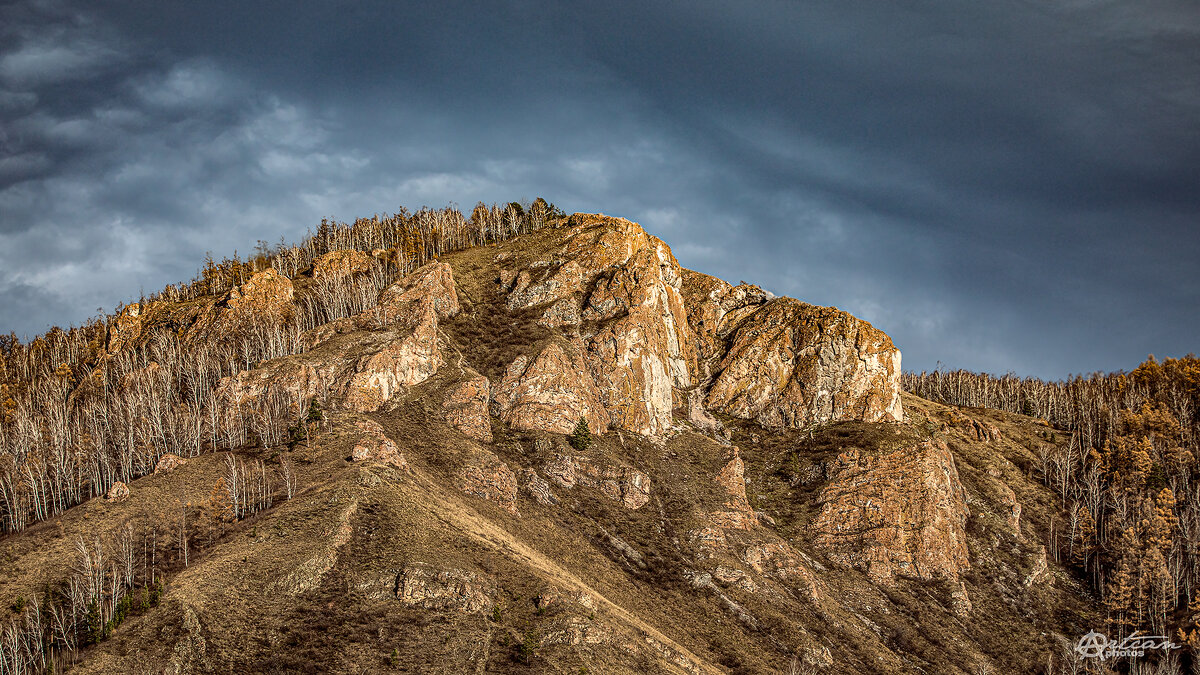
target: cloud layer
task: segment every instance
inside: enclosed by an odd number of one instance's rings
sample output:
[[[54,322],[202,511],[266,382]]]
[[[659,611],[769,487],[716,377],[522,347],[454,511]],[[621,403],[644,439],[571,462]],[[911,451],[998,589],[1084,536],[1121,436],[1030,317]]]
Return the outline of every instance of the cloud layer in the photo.
[[[326,215],[344,219],[410,207],[545,196],[569,210],[600,211],[635,219],[670,243],[685,266],[859,314],[894,336],[909,368],[957,367],[1048,376],[1132,367],[1148,353],[1179,355],[1197,349],[1200,190],[1200,14],[1190,1],[1028,3],[1008,0],[968,7],[940,0],[858,10],[843,3],[601,3],[573,9],[551,2],[325,3],[81,3],[47,0],[0,6],[0,329],[30,336],[193,275],[205,251],[221,257],[264,240],[295,239]]]

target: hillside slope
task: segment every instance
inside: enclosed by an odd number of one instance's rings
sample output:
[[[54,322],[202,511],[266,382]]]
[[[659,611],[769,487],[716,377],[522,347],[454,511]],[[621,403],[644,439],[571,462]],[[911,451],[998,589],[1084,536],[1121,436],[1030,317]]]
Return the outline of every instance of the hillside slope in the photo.
[[[0,539],[6,564],[0,578],[0,603],[27,623],[25,604],[83,609],[83,619],[67,621],[54,656],[81,672],[747,672],[1037,672],[1070,656],[1068,644],[1096,624],[1098,611],[1081,585],[1045,552],[1056,495],[1029,476],[1039,448],[1049,442],[1038,420],[998,411],[956,409],[900,393],[900,355],[884,333],[851,316],[681,269],[666,245],[627,221],[578,214],[554,227],[445,255],[384,288],[365,308],[298,334],[299,352],[267,359],[214,385],[213,439],[174,468],[165,466],[116,490]],[[199,340],[289,321],[314,287],[371,273],[371,256],[348,251],[322,258],[292,277],[262,271],[222,297],[127,312],[108,343],[114,352],[136,348],[157,324]],[[129,389],[157,376],[152,363],[128,378]],[[120,596],[139,598],[114,617]]]

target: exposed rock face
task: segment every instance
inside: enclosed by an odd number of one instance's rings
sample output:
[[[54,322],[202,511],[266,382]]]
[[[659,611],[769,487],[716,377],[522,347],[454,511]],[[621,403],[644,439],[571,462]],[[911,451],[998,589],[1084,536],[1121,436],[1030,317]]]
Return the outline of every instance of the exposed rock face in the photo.
[[[114,353],[138,339],[141,334],[143,323],[143,306],[139,303],[130,303],[116,317],[113,324],[110,328],[107,344],[107,352]]]
[[[731,459],[719,473],[715,479],[727,495],[725,510],[712,513],[712,524],[719,528],[749,530],[757,525],[757,517],[749,503],[745,491],[744,464],[740,457],[738,447],[733,447]]]
[[[185,334],[188,339],[203,339],[207,336],[220,336],[268,325],[282,325],[292,318],[294,311],[294,287],[291,280],[270,267],[255,274],[244,283],[231,289],[219,300],[205,309]]]
[[[437,341],[437,318],[432,305],[423,305],[424,316],[409,334],[392,342],[377,352],[360,360],[355,368],[357,372],[346,385],[346,406],[360,412],[370,412],[378,410],[388,401],[406,388],[423,382],[436,373],[444,363]]]
[[[409,311],[409,303],[428,304],[440,321],[455,316],[460,310],[459,304],[451,267],[446,263],[434,261],[423,266],[387,288],[380,296],[378,317],[383,324],[392,323],[402,312]]]
[[[491,442],[493,438],[489,413],[490,383],[486,377],[476,374],[453,388],[446,396],[442,403],[446,422],[471,438],[484,442]]]
[[[516,477],[508,466],[494,454],[485,450],[475,449],[467,458],[458,473],[460,488],[467,494],[494,502],[503,509],[516,516],[520,515],[516,506],[517,484]]]
[[[552,492],[550,484],[533,469],[527,469],[522,473],[525,480],[525,489],[538,503],[547,506],[557,504],[559,500],[556,495]]]
[[[609,499],[620,502],[627,508],[635,510],[645,505],[649,500],[651,481],[647,474],[631,467],[616,465],[601,465],[586,458],[561,454],[556,454],[555,458],[543,467],[543,472],[549,480],[563,488],[571,488],[577,485],[597,487]]]
[[[319,370],[311,365],[288,359],[278,359],[267,363],[256,369],[241,371],[234,375],[225,377],[219,381],[214,393],[215,398],[225,411],[252,411],[263,412],[271,408],[282,408],[292,418],[297,418],[306,410],[311,400],[327,391],[334,377],[332,364]]]
[[[705,401],[710,408],[738,417],[756,420],[766,426],[802,427],[808,424],[852,419],[873,422],[903,420],[900,399],[900,354],[886,334],[844,312],[784,298],[770,301],[741,321],[732,332],[730,348],[719,363],[716,376]]]
[[[545,306],[541,324],[552,327],[579,325],[583,322],[605,322],[597,334],[585,334],[587,365],[614,426],[645,434],[661,434],[670,427],[676,389],[691,386],[690,365],[694,360],[691,335],[680,289],[681,269],[666,245],[629,221],[600,216],[577,215],[552,261],[536,269],[537,279],[527,270],[501,272],[500,282],[511,287],[507,301],[511,309]]]
[[[853,449],[838,456],[831,480],[817,497],[822,509],[810,526],[816,544],[826,549],[831,559],[864,570],[876,583],[890,583],[898,574],[927,580],[939,577],[957,581],[961,571],[969,567],[965,527],[968,514],[965,492],[959,480],[952,455],[943,441],[928,441],[889,452],[871,455]]]
[[[185,464],[188,461],[174,454],[168,453],[160,457],[153,472],[155,474],[168,473]]]
[[[599,393],[586,367],[577,342],[555,340],[547,344],[539,354],[531,360],[524,356],[518,357],[509,367],[502,381],[492,392],[496,415],[515,428],[526,430],[540,430],[564,434],[572,433],[580,418],[586,418],[591,432],[601,434],[608,429],[609,416],[601,402]]]
[[[451,609],[471,613],[489,611],[493,605],[493,588],[490,582],[478,574],[458,569],[439,569],[430,565],[416,564],[407,566],[400,574],[396,586],[398,599],[406,604],[419,606],[429,610],[442,610]]]
[[[353,274],[370,270],[373,261],[371,257],[360,251],[351,249],[334,251],[324,254],[313,261],[313,278],[317,280],[342,278]]]
[[[126,483],[117,481],[109,489],[104,498],[105,501],[112,503],[124,501],[128,499],[130,495],[130,490]]]
[[[724,340],[741,321],[771,299],[771,295],[754,285],[742,284],[735,287],[720,279],[686,269],[683,273],[681,286],[688,314],[688,322],[694,334],[698,358],[697,380],[706,381],[712,378],[714,368],[725,353]]]
[[[498,278],[510,309],[542,308],[542,326],[578,330],[589,371],[612,426],[646,435],[662,435],[672,427],[673,411],[688,404],[691,418],[718,430],[703,407],[773,426],[798,427],[837,420],[900,421],[903,415],[899,395],[900,355],[887,335],[846,313],[773,296],[755,285],[733,286],[714,278],[681,269],[667,246],[632,222],[603,216],[575,214],[558,248],[520,269],[501,269]],[[689,405],[694,386],[702,387],[701,405]],[[543,420],[529,420],[537,429],[556,431]]]
[[[357,428],[364,434],[353,448],[351,455],[353,462],[373,461],[393,466],[402,469],[407,469],[406,460],[397,445],[386,435],[382,426],[372,420],[364,420],[356,423]]]
[[[1015,535],[1020,536],[1020,520],[1022,508],[1016,497],[1015,492],[1009,487],[1003,483],[999,483],[999,489],[1001,493],[1001,503],[1005,510],[1006,519],[1009,526]]]

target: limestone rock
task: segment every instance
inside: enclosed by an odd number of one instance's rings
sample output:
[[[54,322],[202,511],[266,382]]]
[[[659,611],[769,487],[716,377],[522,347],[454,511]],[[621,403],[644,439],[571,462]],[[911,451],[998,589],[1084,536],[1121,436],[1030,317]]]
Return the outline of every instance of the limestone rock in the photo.
[[[482,449],[475,449],[467,457],[457,475],[460,489],[470,495],[491,501],[514,516],[520,515],[516,506],[517,486],[516,476],[507,465],[494,454]]]
[[[354,462],[372,461],[390,465],[400,469],[407,469],[407,463],[402,453],[398,447],[386,434],[382,426],[372,420],[364,420],[356,423],[356,427],[362,432],[362,436],[356,443],[352,450],[351,457]]]
[[[810,424],[852,419],[872,422],[903,420],[900,398],[900,354],[886,334],[844,312],[784,298],[767,302],[741,322],[733,332],[729,349],[719,363],[719,372],[705,399],[708,407],[740,418],[754,419],[767,426],[801,427]]]
[[[363,252],[353,249],[330,251],[313,261],[313,276],[314,280],[331,279],[337,279],[370,270],[373,262],[372,258]]]
[[[294,315],[294,287],[291,280],[270,267],[253,275],[244,283],[231,289],[219,300],[206,308],[188,330],[186,338],[195,340],[241,332],[266,325],[281,325],[291,320]]]
[[[490,611],[493,606],[493,584],[479,574],[459,569],[439,569],[431,565],[414,564],[406,567],[399,575],[396,586],[396,596],[401,602],[431,610],[445,610],[450,609],[471,613]]]
[[[113,482],[113,484],[105,495],[104,500],[111,503],[121,502],[127,500],[130,495],[130,490],[127,484],[121,481]]]
[[[839,455],[830,482],[822,490],[818,498],[821,510],[810,526],[816,544],[825,549],[832,560],[864,570],[876,583],[890,583],[897,574],[922,579],[945,578],[957,582],[960,572],[969,567],[965,527],[968,514],[965,492],[959,480],[951,453],[943,441],[927,441],[888,452],[870,453],[852,449]]]
[[[113,324],[110,328],[106,348],[109,353],[114,353],[137,340],[140,336],[143,327],[144,317],[143,309],[149,309],[149,307],[143,308],[142,303],[131,303],[123,308],[114,320]]]
[[[447,423],[471,438],[484,442],[491,442],[493,438],[489,413],[490,383],[486,377],[476,374],[453,388],[445,397],[442,404]]]
[[[533,469],[526,469],[523,473],[526,491],[540,504],[547,506],[557,504],[559,500],[556,495],[552,492],[550,484]]]
[[[375,353],[361,358],[355,368],[356,372],[345,385],[346,406],[360,412],[371,412],[379,410],[382,406],[406,388],[423,382],[436,373],[444,363],[437,341],[437,319],[432,305],[424,305],[424,316],[409,334],[393,341]]]
[[[559,453],[543,467],[543,473],[553,482],[564,488],[569,489],[577,485],[596,487],[609,499],[620,502],[627,508],[634,511],[648,503],[651,489],[651,481],[648,475],[632,467],[598,463],[586,458]]]
[[[596,434],[603,434],[608,428],[609,417],[601,401],[594,382],[585,365],[577,343],[557,340],[549,342],[532,360],[521,355],[509,367],[501,383],[492,390],[496,415],[516,429],[545,431],[563,434],[571,434],[581,417],[586,418],[591,431]]]
[[[501,274],[502,285],[512,284],[507,303],[511,309],[546,306],[540,324],[550,327],[579,325],[582,321],[605,322],[597,334],[587,335],[584,349],[588,367],[613,425],[643,434],[662,434],[671,427],[671,413],[675,405],[675,389],[691,387],[690,364],[695,360],[687,318],[680,289],[681,269],[667,246],[629,221],[597,215],[575,215],[562,243],[542,269],[522,270],[514,276],[509,270]]]
[[[153,471],[155,475],[162,473],[168,473],[185,464],[187,460],[174,454],[168,453],[160,457]]]
[[[715,479],[726,493],[725,510],[714,512],[711,517],[712,524],[718,528],[749,530],[757,525],[758,518],[748,501],[745,490],[744,465],[737,447],[733,447],[731,459],[719,473]]]

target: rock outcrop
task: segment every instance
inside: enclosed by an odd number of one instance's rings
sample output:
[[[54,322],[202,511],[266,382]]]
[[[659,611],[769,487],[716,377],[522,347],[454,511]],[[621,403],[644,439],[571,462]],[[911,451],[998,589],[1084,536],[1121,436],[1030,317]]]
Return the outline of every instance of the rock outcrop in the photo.
[[[400,469],[407,469],[407,463],[402,453],[398,447],[386,434],[382,426],[372,420],[361,420],[355,424],[362,435],[352,448],[351,459],[356,462],[372,461],[393,466]]]
[[[588,369],[614,426],[644,434],[661,434],[671,427],[671,414],[676,402],[674,389],[691,387],[690,365],[694,360],[691,334],[680,288],[682,271],[667,245],[629,221],[601,216],[576,215],[561,247],[547,260],[539,260],[533,270],[501,271],[500,281],[508,288],[508,306],[513,309],[544,307],[541,324],[553,327],[597,325],[582,332]]]
[[[338,279],[358,273],[370,270],[374,261],[369,255],[357,250],[350,249],[332,251],[317,258],[313,261],[312,275],[315,280],[332,279]]]
[[[307,408],[312,398],[323,396],[336,377],[335,370],[337,364],[322,364],[320,368],[310,364],[287,358],[266,362],[258,368],[238,372],[234,375],[222,378],[215,389],[214,397],[223,413],[242,418],[247,412],[266,413],[284,413],[288,419],[298,418]]]
[[[489,379],[481,375],[473,374],[470,377],[451,389],[445,397],[442,404],[445,418],[448,424],[470,437],[489,444],[493,438],[489,413],[490,389]]]
[[[493,389],[493,399],[496,415],[516,429],[546,431],[563,434],[572,433],[580,418],[586,418],[590,431],[600,435],[608,429],[610,419],[584,361],[577,341],[552,340],[532,359],[525,356],[518,357],[509,367],[502,381]]]
[[[768,301],[729,331],[730,346],[716,368],[717,373],[705,401],[710,408],[739,418],[754,419],[766,426],[802,427],[810,424],[853,419],[874,422],[902,420],[899,379],[900,355],[887,335],[847,313],[786,298]]]
[[[378,410],[391,399],[406,388],[423,382],[436,373],[444,363],[438,344],[437,317],[432,305],[421,305],[422,317],[408,334],[394,340],[375,353],[360,359],[355,367],[355,373],[346,384],[345,397],[347,407],[360,412],[372,412]]]
[[[130,490],[127,484],[120,481],[113,483],[105,495],[104,500],[111,503],[121,502],[127,500],[130,495]]]
[[[707,422],[707,413],[691,403],[698,400],[711,410],[773,426],[797,427],[840,420],[899,421],[903,416],[899,395],[900,355],[886,334],[844,312],[774,296],[755,285],[732,286],[718,279],[681,269],[667,245],[627,220],[576,213],[554,249],[530,261],[498,256],[497,261],[523,267],[500,269],[498,279],[510,310],[540,308],[540,325],[578,334],[586,365],[612,427],[647,435],[663,435],[672,428],[674,411],[688,406],[690,417]],[[555,430],[541,419],[535,429]]]
[[[493,606],[494,586],[490,581],[478,574],[459,569],[441,569],[427,564],[413,564],[404,568],[396,582],[396,596],[401,602],[430,610],[445,610],[450,609],[470,613],[490,611]]]
[[[731,459],[715,478],[727,496],[723,510],[712,513],[710,522],[718,528],[750,530],[757,524],[758,519],[747,498],[745,488],[744,465],[737,447],[733,447]]]
[[[272,268],[268,268],[255,274],[242,284],[231,289],[217,301],[205,307],[185,334],[185,339],[196,340],[239,334],[250,329],[284,325],[294,316],[294,287],[292,281]]]
[[[647,474],[632,467],[599,463],[583,457],[559,454],[543,466],[542,471],[550,481],[563,488],[569,489],[579,485],[597,487],[607,498],[621,503],[628,509],[635,510],[643,506],[650,500],[651,480]]]
[[[943,441],[927,441],[888,452],[872,453],[852,449],[838,456],[830,482],[817,497],[821,510],[810,526],[816,544],[825,549],[831,560],[863,570],[877,583],[889,583],[898,575],[922,579],[945,578],[956,582],[961,572],[969,567],[965,528],[968,515],[965,492],[959,480],[952,455]]]
[[[144,319],[143,307],[141,303],[131,303],[123,308],[114,320],[110,328],[106,347],[109,353],[114,353],[137,340],[141,335]]]
[[[506,464],[491,452],[478,448],[471,451],[464,461],[457,475],[460,489],[467,494],[493,502],[514,516],[520,516],[516,505],[517,489],[516,476]]]
[[[175,454],[167,453],[159,458],[153,471],[155,475],[166,473],[173,471],[182,465],[186,464],[187,460]]]

